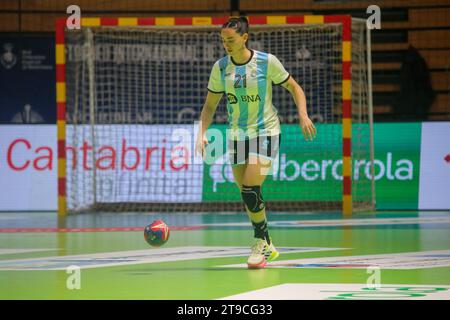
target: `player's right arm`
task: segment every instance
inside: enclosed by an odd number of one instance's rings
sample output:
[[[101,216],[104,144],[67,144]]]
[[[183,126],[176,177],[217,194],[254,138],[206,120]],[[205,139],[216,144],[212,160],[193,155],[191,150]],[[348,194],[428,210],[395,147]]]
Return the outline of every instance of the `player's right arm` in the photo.
[[[199,127],[196,145],[195,151],[196,155],[203,155],[205,147],[208,141],[205,135],[206,131],[212,122],[217,107],[219,102],[223,95],[223,92],[217,92],[208,91],[206,99],[204,104],[202,110],[200,118]]]
[[[208,88],[208,92],[201,114],[199,126],[198,135],[196,142],[195,149],[195,154],[203,156],[204,154],[205,147],[208,142],[205,135],[206,131],[212,122],[214,114],[216,110],[218,104],[225,91],[224,85],[224,81],[222,79],[220,66],[218,60],[213,66],[210,76],[207,88]]]

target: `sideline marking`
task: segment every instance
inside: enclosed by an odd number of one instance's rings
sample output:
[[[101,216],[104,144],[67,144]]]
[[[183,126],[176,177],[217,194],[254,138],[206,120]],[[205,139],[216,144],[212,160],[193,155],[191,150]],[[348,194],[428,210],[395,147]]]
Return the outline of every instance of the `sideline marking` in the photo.
[[[270,227],[289,227],[296,228],[315,227],[338,226],[354,226],[377,225],[391,225],[414,224],[420,224],[433,223],[437,224],[446,223],[450,223],[450,217],[422,217],[418,218],[372,218],[350,219],[303,220],[294,220],[272,221],[270,223]],[[202,226],[210,227],[217,226],[228,227],[247,226],[248,223],[241,222],[243,223],[221,223],[203,224]]]
[[[71,265],[76,265],[83,269],[91,268],[123,266],[128,265],[178,261],[187,260],[232,257],[245,256],[249,255],[250,251],[248,247],[219,247],[196,246],[192,247],[175,247],[130,251],[108,252],[89,254],[65,256],[56,256],[27,259],[4,260],[0,260],[0,270],[64,270]],[[283,247],[278,249],[283,254],[325,251],[342,250],[342,248],[301,247],[300,247]]]
[[[416,269],[442,267],[450,267],[450,250],[435,250],[433,251],[413,252],[403,253],[381,254],[372,255],[350,256],[298,259],[269,262],[265,268],[331,268],[335,269],[340,268],[354,268],[358,269],[372,266],[376,266],[382,269]],[[247,268],[247,264],[236,264],[232,265],[225,265],[219,267],[242,268]]]

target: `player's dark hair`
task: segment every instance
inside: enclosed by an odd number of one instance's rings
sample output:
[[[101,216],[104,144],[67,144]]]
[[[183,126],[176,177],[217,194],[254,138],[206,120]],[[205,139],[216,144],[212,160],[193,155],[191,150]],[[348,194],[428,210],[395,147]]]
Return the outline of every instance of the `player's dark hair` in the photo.
[[[249,33],[249,24],[248,20],[245,16],[241,16],[239,17],[233,17],[231,18],[226,22],[222,25],[222,29],[229,28],[235,29],[237,34],[238,32],[241,36],[245,33]],[[249,43],[247,39],[246,44]]]

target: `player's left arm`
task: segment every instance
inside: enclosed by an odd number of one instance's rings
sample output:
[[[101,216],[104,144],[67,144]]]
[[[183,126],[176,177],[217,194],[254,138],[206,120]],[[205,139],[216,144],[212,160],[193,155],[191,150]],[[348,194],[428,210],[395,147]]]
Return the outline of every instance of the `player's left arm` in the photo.
[[[291,75],[287,81],[281,85],[288,90],[292,96],[296,104],[299,115],[300,126],[303,134],[306,140],[312,141],[316,137],[317,131],[314,125],[310,119],[307,113],[306,102],[306,98],[303,90],[299,84],[295,80]]]

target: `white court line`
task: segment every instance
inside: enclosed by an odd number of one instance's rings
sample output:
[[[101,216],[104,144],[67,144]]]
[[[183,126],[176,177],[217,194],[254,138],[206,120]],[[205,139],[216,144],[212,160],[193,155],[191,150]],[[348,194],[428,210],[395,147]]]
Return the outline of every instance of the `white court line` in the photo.
[[[352,256],[342,256],[319,258],[311,258],[275,261],[267,264],[266,268],[328,268],[337,269],[341,268],[350,269],[365,269],[369,267],[379,267],[381,270],[386,269],[398,269],[402,270],[427,268],[446,267],[450,267],[450,250],[435,250],[431,251],[383,254]],[[247,268],[247,264],[233,264],[229,265],[223,265],[218,267],[241,268]]]
[[[316,283],[308,284],[289,283],[247,292],[225,297],[218,300],[316,300],[450,300],[450,286],[446,285],[426,285],[404,284],[382,284],[378,287],[368,288],[366,284],[338,284]]]
[[[142,250],[113,252],[108,252],[89,254],[65,256],[57,256],[15,260],[0,260],[0,270],[64,270],[71,265],[76,265],[82,268],[88,268],[109,267],[140,264],[200,259],[246,256],[250,254],[250,249],[247,247],[224,247],[195,246],[191,247],[173,247]],[[341,250],[344,248],[301,247],[282,247],[278,250],[283,254],[292,253],[298,253]]]
[[[301,228],[310,227],[333,226],[354,226],[377,225],[390,225],[413,224],[428,224],[432,223],[437,224],[446,223],[450,223],[450,217],[421,217],[419,218],[378,218],[356,219],[335,219],[313,220],[294,220],[272,221],[269,222],[270,227],[286,227]],[[205,224],[199,225],[208,227],[213,226],[249,226],[248,222],[239,222],[235,223],[217,223]]]

